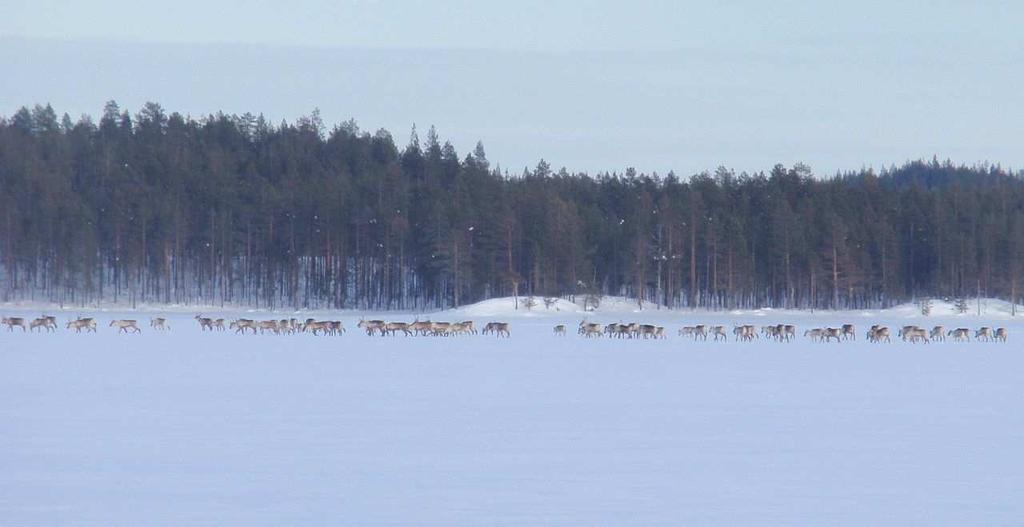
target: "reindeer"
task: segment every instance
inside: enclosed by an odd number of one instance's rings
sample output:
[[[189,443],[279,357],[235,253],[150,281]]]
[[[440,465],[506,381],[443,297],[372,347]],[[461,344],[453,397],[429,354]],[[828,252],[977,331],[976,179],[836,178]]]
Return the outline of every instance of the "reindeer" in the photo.
[[[452,322],[452,324],[449,328],[449,335],[456,336],[470,334],[469,327],[466,326],[466,322]]]
[[[910,330],[903,336],[912,343],[916,343],[920,341],[925,343],[929,343],[928,333],[925,329],[917,327]]]
[[[888,327],[875,325],[869,330],[868,339],[869,341],[878,343],[882,341],[883,339],[887,342],[891,342],[890,335],[890,331]]]
[[[625,338],[629,337],[629,328],[628,324],[618,323],[613,323],[606,326],[605,329],[606,332],[610,337],[613,336],[617,338]]]
[[[588,338],[595,337],[602,337],[603,335],[602,328],[600,324],[592,323],[585,323],[585,324],[581,322],[580,330],[580,334]]]
[[[822,336],[825,342],[829,342],[833,337],[837,342],[837,343],[841,342],[842,330],[841,328],[824,328]]]
[[[813,341],[817,341],[823,339],[824,330],[820,328],[810,329],[805,331],[804,336],[805,338],[809,338]]]
[[[851,339],[856,341],[855,332],[855,326],[852,324],[843,324],[841,328],[842,336],[843,340]]]
[[[466,332],[475,335],[479,332],[475,329],[473,321],[469,320],[470,321],[463,321],[460,323]]]
[[[797,326],[790,324],[776,324],[774,325],[766,325],[761,327],[761,333],[779,342],[790,342],[791,339],[797,339]]]
[[[158,318],[151,318],[150,322],[150,326],[152,329],[162,331],[171,329],[167,322],[165,318],[156,317]]]
[[[739,326],[734,326],[733,332],[734,336],[734,340],[739,341],[741,340],[745,342],[748,341],[752,341],[756,333],[753,330],[753,326],[741,325]]]
[[[57,330],[58,326],[55,316],[42,315],[42,317],[46,322],[46,326],[48,330]]]
[[[278,321],[272,319],[270,320],[264,320],[256,322],[256,327],[261,335],[266,331],[271,331],[275,334],[279,334],[280,332]]]
[[[985,341],[991,341],[993,336],[992,331],[990,327],[980,327],[975,333],[975,339]]]
[[[91,330],[93,333],[97,332],[97,324],[93,318],[84,318],[80,317],[75,320],[67,322],[66,329],[75,329],[76,333],[80,333],[83,328],[88,332]]]
[[[929,334],[929,338],[932,340],[941,341],[945,342],[946,332],[945,327],[938,325],[933,327]]]
[[[717,325],[709,327],[711,335],[714,335],[714,340],[718,341],[720,338],[728,342],[727,334],[724,327],[725,326]]]
[[[952,336],[955,342],[960,342],[965,340],[970,342],[970,333],[968,328],[957,328],[947,332],[947,336]]]
[[[53,331],[48,322],[47,318],[43,317],[35,318],[29,325],[30,332],[34,332],[36,328],[42,328],[49,332]]]
[[[899,335],[903,341],[907,341],[909,337],[908,338],[909,333],[914,330],[919,329],[917,325],[909,325],[907,326],[903,326],[898,333],[898,337]]]
[[[416,336],[417,335],[423,336],[428,335],[432,328],[432,324],[429,320],[427,321],[419,321],[417,318],[414,322],[409,325],[409,330],[413,332]]]
[[[640,333],[644,339],[653,338],[657,338],[657,326],[648,324],[639,325]]]
[[[246,329],[252,329],[254,336],[256,333],[256,328],[255,321],[248,319],[237,319],[229,323],[228,329],[232,329],[235,330],[235,334],[245,334]]]
[[[328,322],[315,321],[314,319],[309,319],[301,325],[301,332],[311,332],[315,337],[319,332],[323,332],[324,336],[328,335],[331,329]]]
[[[131,329],[133,333],[137,333],[141,334],[142,330],[138,326],[136,320],[126,319],[116,319],[110,321],[109,327],[118,327],[118,333],[122,332],[127,333]]]
[[[325,336],[340,334],[344,329],[339,321],[316,321],[310,318],[307,322],[301,325],[302,331],[309,331],[314,335],[318,335],[321,333]]]
[[[373,336],[375,333],[380,332],[381,336],[384,336],[384,330],[385,322],[382,320],[373,320],[367,321],[361,318],[360,319],[356,327],[365,330],[368,336]]]
[[[499,337],[504,336],[510,338],[509,323],[499,322],[491,322],[486,324],[482,332],[480,333],[485,334],[492,333]]]
[[[994,337],[995,341],[1007,342],[1008,335],[1007,331],[1005,327],[998,327],[995,331]]]
[[[282,319],[278,321],[278,326],[280,333],[285,334],[295,334],[295,328],[293,325],[293,319]]]
[[[404,336],[409,336],[413,334],[409,329],[409,323],[403,322],[386,322],[383,330],[385,334],[389,334],[394,337],[399,331],[403,332]]]
[[[667,339],[667,336],[665,332],[665,328],[662,326],[655,326],[654,338],[659,339]]]
[[[208,330],[213,331],[213,321],[211,318],[203,317],[199,313],[194,317],[200,325],[202,331]]]
[[[7,325],[9,331],[13,331],[14,326],[20,327],[25,333],[26,329],[25,322],[24,318],[20,317],[2,317],[2,324]]]
[[[433,322],[431,329],[433,336],[448,336],[452,326],[451,322]]]
[[[566,327],[564,324],[560,324],[555,326],[553,331],[554,335],[559,336],[565,336],[566,334]]]

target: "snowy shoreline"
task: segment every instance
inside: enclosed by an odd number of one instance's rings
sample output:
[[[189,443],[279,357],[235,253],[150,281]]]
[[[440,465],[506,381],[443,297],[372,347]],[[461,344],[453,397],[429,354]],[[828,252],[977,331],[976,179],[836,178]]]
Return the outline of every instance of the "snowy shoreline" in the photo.
[[[635,300],[621,297],[605,297],[597,309],[587,311],[579,304],[560,298],[548,308],[539,299],[532,309],[524,308],[526,297],[519,297],[517,310],[515,298],[503,297],[455,308],[417,311],[413,310],[345,309],[270,309],[241,306],[217,306],[144,304],[133,307],[121,304],[101,304],[93,306],[63,306],[46,302],[16,302],[0,303],[0,312],[6,315],[39,313],[75,315],[89,313],[135,313],[151,315],[172,314],[236,315],[329,316],[353,317],[376,316],[395,318],[447,316],[563,319],[569,317],[593,319],[630,316],[642,320],[646,318],[730,318],[742,317],[769,318],[849,318],[854,321],[869,318],[930,320],[973,319],[1014,320],[1013,307],[1008,301],[993,298],[971,299],[966,312],[960,313],[953,302],[934,299],[929,315],[923,315],[918,304],[908,303],[884,309],[846,310],[807,310],[768,308],[723,310],[679,308],[669,308],[646,302],[642,310]],[[1024,316],[1024,307],[1017,305],[1016,316]]]

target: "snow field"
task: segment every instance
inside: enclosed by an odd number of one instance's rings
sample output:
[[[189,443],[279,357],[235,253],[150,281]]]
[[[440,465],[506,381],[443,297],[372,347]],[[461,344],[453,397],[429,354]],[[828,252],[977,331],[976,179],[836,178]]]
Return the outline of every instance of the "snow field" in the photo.
[[[683,524],[754,525],[863,524],[1006,525],[1024,518],[1024,461],[1019,451],[1024,438],[1024,357],[1015,341],[1024,331],[1016,320],[944,316],[915,319],[908,313],[851,314],[631,312],[625,308],[586,316],[595,323],[639,321],[667,326],[668,340],[583,339],[573,333],[582,313],[513,314],[479,305],[470,310],[431,314],[433,320],[511,320],[513,337],[371,338],[354,329],[359,316],[339,315],[349,330],[343,337],[203,334],[189,313],[171,314],[168,334],[149,330],[147,313],[96,312],[100,332],[83,336],[62,330],[46,335],[0,333],[0,525],[506,525]],[[857,323],[857,343],[694,342],[674,335],[682,324],[795,323],[801,336],[806,327]],[[890,325],[1007,326],[1010,343],[867,344],[861,336],[873,322]],[[110,318],[139,318],[143,335],[120,335],[106,325]],[[550,334],[558,322],[569,326],[566,338]],[[415,315],[377,315],[381,318],[411,321]]]

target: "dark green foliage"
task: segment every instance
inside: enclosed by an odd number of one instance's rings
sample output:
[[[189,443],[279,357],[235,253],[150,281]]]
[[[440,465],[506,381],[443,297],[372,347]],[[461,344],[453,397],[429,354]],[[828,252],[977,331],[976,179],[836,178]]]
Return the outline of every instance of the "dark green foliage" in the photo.
[[[868,170],[821,179],[803,165],[739,175],[725,169],[688,178],[637,173],[586,175],[553,170],[545,161],[513,178],[493,167],[480,144],[464,159],[431,128],[423,145],[414,130],[408,145],[399,149],[389,132],[364,133],[351,121],[327,131],[317,112],[292,124],[270,125],[262,116],[217,114],[194,120],[149,103],[134,116],[110,101],[98,122],[60,117],[49,105],[23,109],[0,121],[0,300],[31,299],[77,304],[94,302],[231,303],[276,307],[421,308],[450,306],[513,293],[528,297],[578,296],[595,304],[606,294],[677,306],[875,307],[927,296],[956,297],[979,293],[1017,300],[1024,247],[1024,183],[1019,176],[990,166],[969,168],[935,161],[911,163],[876,174]]]

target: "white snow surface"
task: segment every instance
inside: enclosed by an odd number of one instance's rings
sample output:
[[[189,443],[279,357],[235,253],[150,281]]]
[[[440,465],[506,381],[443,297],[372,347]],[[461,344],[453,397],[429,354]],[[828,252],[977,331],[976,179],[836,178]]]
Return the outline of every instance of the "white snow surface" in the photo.
[[[0,525],[872,525],[1013,525],[1024,519],[1024,396],[1024,355],[1019,344],[1024,328],[1005,303],[986,300],[983,314],[954,315],[951,307],[937,302],[928,318],[912,305],[876,312],[800,312],[769,310],[719,313],[660,310],[610,298],[593,314],[563,300],[553,309],[511,312],[511,299],[499,299],[450,311],[424,314],[320,313],[344,321],[349,331],[342,336],[202,334],[192,317],[195,308],[166,308],[172,329],[164,334],[148,329],[148,317],[160,307],[127,313],[116,308],[47,310],[62,322],[54,335],[0,331]],[[763,324],[796,323],[799,335],[809,327],[856,323],[857,342],[696,342],[676,336],[675,328],[693,323]],[[367,337],[355,328],[360,316],[393,319],[511,321],[512,337]],[[895,328],[906,324],[1009,328],[1010,342],[912,345],[895,340]],[[668,340],[585,339],[573,333],[582,318],[595,322],[639,321],[667,326]],[[63,329],[64,322],[80,313],[98,317],[99,333],[78,335]],[[893,344],[864,343],[864,329],[875,322],[893,327]],[[105,325],[111,318],[139,318],[143,335],[123,335]],[[3,315],[39,316],[22,305],[0,307]],[[569,336],[553,336],[553,324],[568,324]],[[204,315],[232,317],[242,312],[210,309]]]

